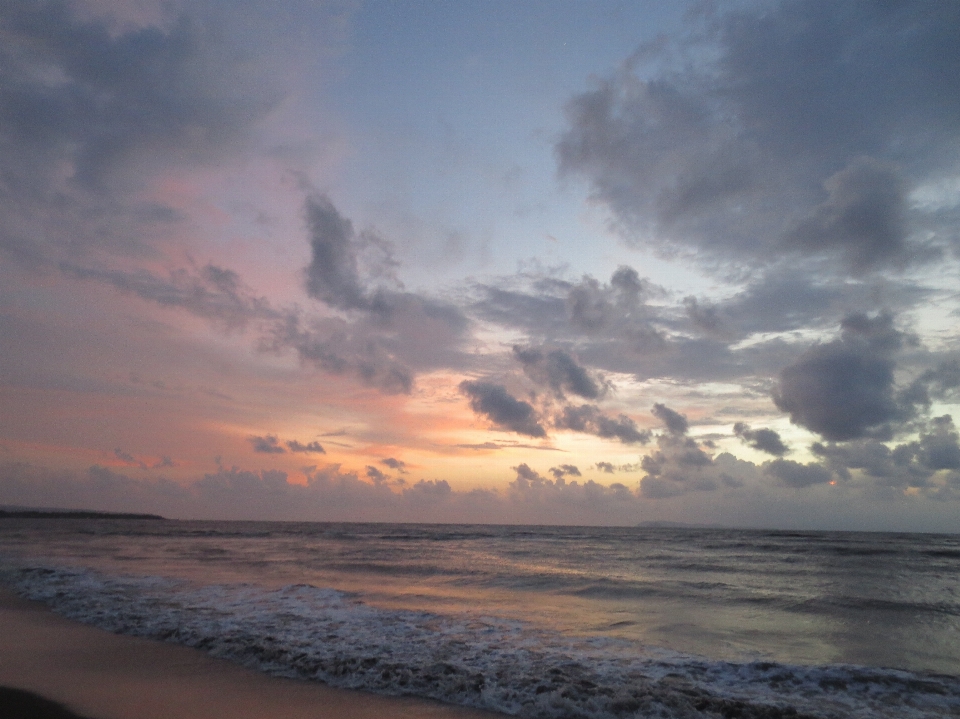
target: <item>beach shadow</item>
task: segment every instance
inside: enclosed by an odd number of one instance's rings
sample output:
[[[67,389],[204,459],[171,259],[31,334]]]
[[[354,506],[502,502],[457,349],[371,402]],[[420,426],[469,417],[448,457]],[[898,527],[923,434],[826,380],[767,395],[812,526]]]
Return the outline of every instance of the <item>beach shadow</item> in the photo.
[[[27,691],[5,687],[0,687],[0,715],[5,719],[88,719],[69,710],[57,703]]]

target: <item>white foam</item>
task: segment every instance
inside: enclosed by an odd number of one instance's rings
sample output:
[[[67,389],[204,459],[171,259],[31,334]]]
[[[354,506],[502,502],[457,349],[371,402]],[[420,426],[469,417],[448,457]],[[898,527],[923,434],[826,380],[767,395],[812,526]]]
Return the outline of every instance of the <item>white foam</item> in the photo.
[[[960,678],[845,665],[801,666],[764,662],[742,663],[722,662],[607,638],[576,639],[534,628],[521,622],[464,613],[453,615],[377,608],[363,603],[356,595],[307,585],[294,585],[272,590],[249,584],[198,585],[160,577],[108,576],[94,571],[35,566],[5,571],[3,579],[23,595],[44,602],[66,616],[116,632],[186,644],[275,675],[318,680],[334,685],[391,694],[410,694],[527,717],[605,719],[611,717],[786,717],[790,716],[913,719],[960,715]]]

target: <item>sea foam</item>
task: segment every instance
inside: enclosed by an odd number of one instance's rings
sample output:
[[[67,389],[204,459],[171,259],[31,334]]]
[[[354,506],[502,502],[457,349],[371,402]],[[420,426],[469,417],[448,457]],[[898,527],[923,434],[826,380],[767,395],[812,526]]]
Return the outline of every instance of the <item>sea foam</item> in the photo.
[[[848,665],[802,666],[771,662],[733,662],[712,660],[607,637],[570,637],[517,621],[465,612],[453,614],[379,608],[365,603],[356,594],[302,584],[271,589],[249,583],[200,585],[183,580],[149,576],[109,575],[92,570],[34,565],[6,569],[2,579],[25,597],[44,602],[65,616],[111,631],[184,644],[274,675],[320,681],[336,686],[394,695],[413,695],[530,718],[719,717],[914,718],[960,716],[960,679],[950,676]]]

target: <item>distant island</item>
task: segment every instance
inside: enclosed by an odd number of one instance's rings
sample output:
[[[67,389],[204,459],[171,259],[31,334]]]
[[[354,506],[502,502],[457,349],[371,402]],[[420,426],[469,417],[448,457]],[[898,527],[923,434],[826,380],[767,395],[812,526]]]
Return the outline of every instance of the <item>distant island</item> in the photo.
[[[166,518],[158,515],[143,513],[127,513],[73,510],[14,509],[10,510],[0,509],[0,519],[128,519],[163,520]]]

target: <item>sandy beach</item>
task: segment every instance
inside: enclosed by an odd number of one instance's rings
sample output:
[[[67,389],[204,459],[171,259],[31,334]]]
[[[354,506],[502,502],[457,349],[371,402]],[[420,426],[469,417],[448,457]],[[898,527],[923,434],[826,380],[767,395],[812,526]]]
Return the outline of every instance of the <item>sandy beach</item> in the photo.
[[[269,677],[188,648],[138,638],[116,635],[60,617],[42,605],[24,600],[0,588],[0,686],[28,690],[88,719],[289,719],[493,719],[501,715],[464,709],[413,698],[391,698],[331,688],[323,685]],[[0,701],[12,702],[11,695],[0,693]]]

